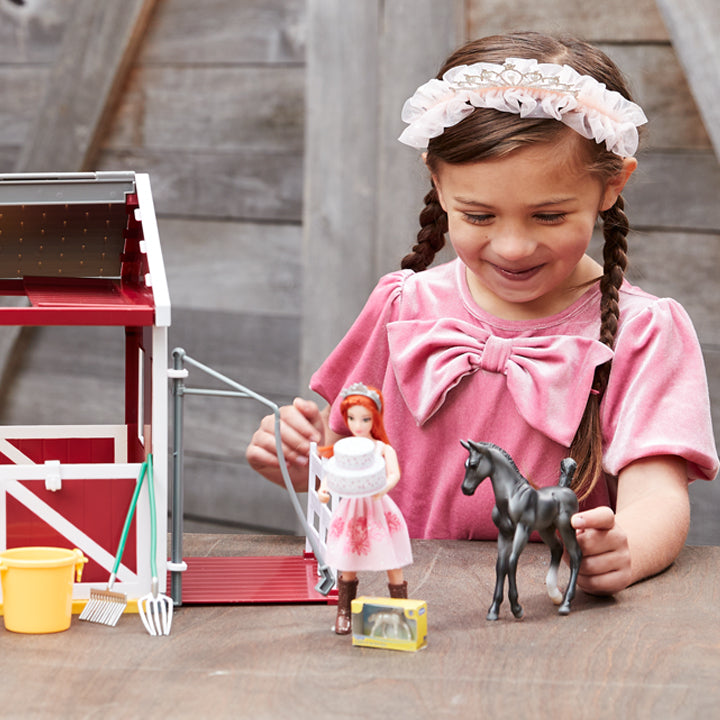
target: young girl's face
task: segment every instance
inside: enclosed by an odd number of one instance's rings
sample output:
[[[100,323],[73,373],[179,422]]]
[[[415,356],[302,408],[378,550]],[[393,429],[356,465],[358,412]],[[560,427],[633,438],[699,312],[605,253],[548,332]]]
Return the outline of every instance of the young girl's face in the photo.
[[[371,433],[373,425],[373,420],[372,413],[366,408],[360,405],[356,405],[349,408],[347,412],[346,423],[352,435],[358,437],[364,437],[371,438]]]
[[[434,178],[441,203],[448,216],[450,243],[465,266],[469,289],[478,306],[505,319],[529,319],[550,315],[565,309],[584,291],[582,284],[601,276],[602,270],[586,253],[599,211],[612,207],[628,175],[605,186],[594,176],[589,174],[578,160],[579,143],[565,135],[561,141],[527,146],[500,158],[465,164],[440,163]]]

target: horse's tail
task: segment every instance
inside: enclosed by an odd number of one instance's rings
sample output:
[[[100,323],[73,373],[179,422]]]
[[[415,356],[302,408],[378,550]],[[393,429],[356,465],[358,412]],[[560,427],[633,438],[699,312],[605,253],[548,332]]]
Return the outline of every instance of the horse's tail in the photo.
[[[574,476],[577,465],[576,461],[572,457],[567,457],[562,460],[560,464],[561,473],[558,483],[559,487],[570,487]]]

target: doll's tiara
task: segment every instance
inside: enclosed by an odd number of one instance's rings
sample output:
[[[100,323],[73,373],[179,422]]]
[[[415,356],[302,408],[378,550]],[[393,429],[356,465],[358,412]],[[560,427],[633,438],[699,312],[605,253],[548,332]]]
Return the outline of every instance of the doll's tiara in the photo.
[[[638,126],[647,122],[647,117],[639,106],[588,75],[581,75],[569,66],[538,62],[533,59],[509,58],[501,65],[484,62],[450,68],[440,79],[433,79],[418,88],[413,96],[405,102],[401,119],[409,125],[398,138],[401,142],[418,149],[426,149],[429,140],[442,134],[446,128],[456,125],[477,107],[492,108],[530,118],[546,118],[559,120],[586,138],[605,144],[608,150],[623,157],[633,156],[638,146]]]
[[[354,383],[341,391],[340,395],[341,399],[345,399],[346,397],[355,395],[364,396],[372,400],[375,404],[379,412],[382,412],[382,403],[379,394],[362,383]]]

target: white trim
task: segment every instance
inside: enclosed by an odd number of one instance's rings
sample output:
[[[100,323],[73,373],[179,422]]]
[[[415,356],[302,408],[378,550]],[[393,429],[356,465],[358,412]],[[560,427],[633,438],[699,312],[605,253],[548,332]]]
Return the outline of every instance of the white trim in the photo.
[[[60,480],[95,480],[118,479],[136,479],[140,473],[141,463],[124,464],[118,463],[92,463],[82,464],[60,463]],[[0,483],[5,482],[41,480],[45,481],[47,474],[47,469],[44,464],[23,464],[19,463],[11,465],[0,465]]]
[[[155,307],[155,326],[168,327],[171,321],[170,300],[169,292],[160,244],[159,233],[150,185],[149,174],[138,173],[134,176],[139,206],[139,214],[142,225],[146,251],[151,279],[151,284]]]
[[[168,328],[155,326],[152,330],[152,347],[151,366],[152,378],[151,399],[152,405],[152,426],[151,441],[153,460],[153,472],[155,484],[157,539],[156,558],[160,593],[167,591],[167,561],[168,507],[168,381],[167,376],[168,354]],[[142,559],[143,565],[149,562],[149,556]],[[150,528],[148,523],[146,537],[150,538]],[[144,485],[143,494],[148,489]],[[147,515],[149,523],[149,508]],[[146,364],[148,359],[146,354]]]
[[[145,443],[144,434],[144,424],[145,420],[144,405],[145,382],[144,378],[145,366],[145,352],[141,345],[138,348],[137,368],[138,374],[137,419],[137,438],[143,447]]]

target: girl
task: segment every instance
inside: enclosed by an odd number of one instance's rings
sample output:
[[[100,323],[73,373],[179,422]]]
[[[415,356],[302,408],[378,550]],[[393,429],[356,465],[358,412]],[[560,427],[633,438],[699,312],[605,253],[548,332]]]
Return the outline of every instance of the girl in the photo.
[[[326,563],[341,570],[338,585],[338,603],[335,633],[348,634],[351,630],[351,602],[355,598],[358,584],[357,570],[387,570],[390,598],[407,598],[407,582],[403,577],[402,567],[412,563],[412,552],[406,523],[396,505],[387,494],[400,480],[400,471],[396,453],[389,443],[383,421],[383,399],[381,391],[356,382],[340,393],[340,413],[347,428],[353,436],[373,439],[377,442],[376,451],[383,457],[387,484],[381,492],[369,497],[343,497],[334,511],[328,534]],[[330,497],[324,480],[318,493],[322,502],[328,502]],[[333,447],[320,448],[321,455],[332,457]]]
[[[420,217],[418,241],[398,271],[382,278],[350,331],[313,377],[310,386],[332,403],[349,378],[362,377],[382,389],[386,400],[385,420],[393,435],[405,480],[393,493],[413,537],[492,539],[497,533],[491,521],[492,491],[486,482],[483,495],[469,500],[459,490],[466,454],[460,439],[490,441],[511,453],[522,473],[538,487],[556,483],[560,459],[570,453],[578,463],[575,486],[582,508],[573,520],[584,555],[578,585],[590,593],[611,594],[670,565],[684,544],[689,522],[688,480],[714,477],[719,466],[711,427],[707,383],[699,345],[688,316],[676,301],[652,297],[624,280],[628,225],[621,192],[636,167],[637,127],[646,121],[641,109],[633,103],[618,68],[602,53],[586,43],[524,33],[490,37],[470,43],[450,56],[435,79],[420,87],[403,109],[403,142],[423,150],[432,185]],[[344,430],[339,413],[300,399],[284,410],[284,439],[291,470],[301,484],[310,440],[331,439]],[[279,480],[270,419],[265,419],[247,449],[249,463],[268,478]],[[586,254],[597,217],[603,221],[603,268]],[[447,234],[458,259],[427,270]]]

